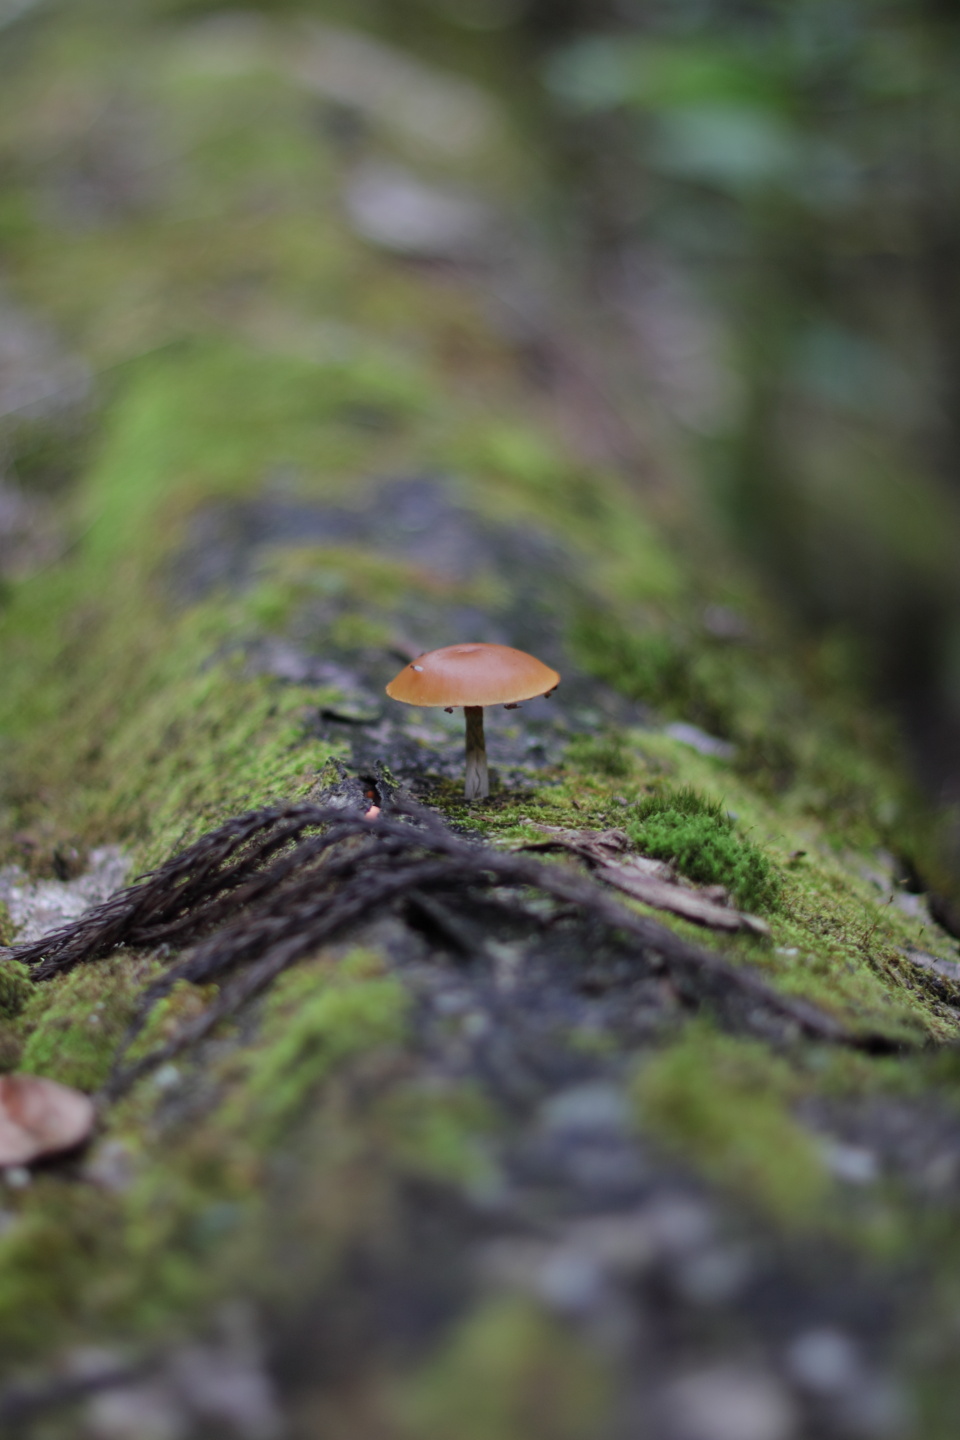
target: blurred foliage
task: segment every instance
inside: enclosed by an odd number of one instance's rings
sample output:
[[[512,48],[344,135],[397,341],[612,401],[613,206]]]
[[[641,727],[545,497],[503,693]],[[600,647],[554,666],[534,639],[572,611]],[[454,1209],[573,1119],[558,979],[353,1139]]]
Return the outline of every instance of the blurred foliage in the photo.
[[[569,7],[563,40],[552,38],[543,73],[579,166],[587,240],[620,264],[653,255],[678,269],[719,323],[725,401],[698,423],[715,499],[730,525],[808,621],[820,628],[847,627],[863,639],[881,689],[898,702],[929,782],[947,795],[960,788],[960,606],[960,217],[960,17],[953,7],[927,0],[624,0],[619,5]]]

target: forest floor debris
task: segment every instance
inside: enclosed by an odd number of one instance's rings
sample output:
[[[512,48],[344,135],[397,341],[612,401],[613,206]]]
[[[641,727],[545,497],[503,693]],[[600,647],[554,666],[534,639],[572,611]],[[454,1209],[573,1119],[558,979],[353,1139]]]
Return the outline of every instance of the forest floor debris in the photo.
[[[684,883],[670,864],[630,853],[630,839],[622,830],[574,831],[538,824],[537,829],[555,838],[524,844],[521,848],[529,851],[565,849],[589,861],[598,879],[649,906],[670,912],[699,925],[723,931],[746,930],[757,935],[768,936],[771,928],[762,918],[732,908],[728,894],[722,886],[697,887]]]

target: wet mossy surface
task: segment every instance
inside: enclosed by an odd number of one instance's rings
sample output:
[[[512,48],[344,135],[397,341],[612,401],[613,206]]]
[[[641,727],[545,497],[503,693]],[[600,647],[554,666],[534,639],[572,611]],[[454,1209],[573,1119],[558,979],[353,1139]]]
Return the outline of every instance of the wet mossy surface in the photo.
[[[701,884],[725,886],[737,904],[749,909],[765,909],[775,906],[780,892],[780,877],[768,856],[745,837],[736,833],[734,817],[717,801],[711,801],[689,786],[676,791],[652,795],[640,801],[628,823],[628,834],[642,852],[654,858],[673,861],[684,875]]]
[[[717,1007],[646,968],[622,936],[520,894],[510,923],[470,896],[462,913],[382,916],[298,966],[220,1029],[107,1105],[91,1149],[6,1179],[0,1216],[0,1339],[7,1382],[55,1388],[91,1344],[176,1390],[164,1357],[208,1334],[221,1305],[240,1296],[253,1308],[284,1433],[395,1440],[550,1440],[627,1435],[642,1414],[672,1438],[671,1385],[714,1366],[758,1366],[780,1392],[797,1435],[838,1438],[866,1394],[895,1396],[869,1434],[948,1436],[958,1394],[948,1374],[956,1307],[956,1243],[949,1228],[960,1196],[960,955],[897,859],[913,805],[889,727],[866,706],[841,642],[800,643],[709,539],[640,480],[636,457],[596,458],[595,413],[529,363],[538,331],[519,335],[495,304],[514,262],[491,253],[480,266],[385,255],[350,231],[343,198],[352,168],[334,104],[303,85],[309,42],[295,20],[152,18],[146,8],[109,36],[95,9],[37,25],[0,107],[0,153],[10,175],[0,233],[12,302],[42,317],[95,377],[86,407],[2,422],[20,488],[50,497],[67,540],[60,559],[4,583],[0,859],[29,880],[68,886],[98,845],[120,844],[139,874],[238,811],[337,788],[343,770],[365,802],[381,766],[458,832],[504,847],[542,840],[541,826],[626,830],[635,853],[670,859],[695,882],[721,884],[770,922],[769,939],[710,935],[659,913],[658,919],[887,1049],[810,1045],[789,1031],[733,1033]],[[36,986],[8,959],[0,966],[0,1061],[96,1092],[107,1079],[139,997],[177,952],[119,952]],[[564,674],[555,697],[487,717],[493,793],[470,808],[462,799],[462,716],[392,705],[382,688],[412,652],[468,638],[521,645]],[[523,207],[521,168],[500,116],[463,162],[405,152],[432,182],[467,172],[507,216]],[[788,1357],[804,1334],[834,1330],[861,1355],[833,1397],[810,1390]],[[183,982],[158,1004],[137,1043],[145,1052],[190,1022],[216,993]],[[89,1403],[21,1409],[24,1434],[46,1437],[105,1434]],[[118,107],[133,106],[127,157],[96,139]],[[200,1402],[178,1390],[183,1435],[210,1433]],[[363,145],[398,159],[372,121]],[[15,940],[13,920],[0,910],[0,942]]]

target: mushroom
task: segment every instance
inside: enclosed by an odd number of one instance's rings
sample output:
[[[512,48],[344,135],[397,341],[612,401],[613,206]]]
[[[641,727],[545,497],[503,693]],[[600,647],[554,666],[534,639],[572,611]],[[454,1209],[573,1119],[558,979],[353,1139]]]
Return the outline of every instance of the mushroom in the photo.
[[[0,1076],[0,1166],[24,1166],[43,1155],[71,1149],[87,1138],[95,1122],[95,1108],[89,1097],[71,1087],[35,1075],[17,1072]]]
[[[471,643],[448,646],[422,654],[403,669],[385,688],[389,696],[404,703],[423,707],[464,708],[466,724],[466,758],[465,795],[468,800],[487,798],[489,787],[483,717],[483,706],[502,704],[507,708],[516,708],[520,702],[553,692],[561,678],[558,673],[527,653],[507,646],[484,643]]]

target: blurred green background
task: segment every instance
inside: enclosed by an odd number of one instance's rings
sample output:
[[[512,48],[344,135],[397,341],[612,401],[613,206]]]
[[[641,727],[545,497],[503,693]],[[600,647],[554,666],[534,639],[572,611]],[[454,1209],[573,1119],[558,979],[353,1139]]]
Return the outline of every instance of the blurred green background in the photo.
[[[621,277],[622,301],[650,331],[660,324],[675,417],[696,439],[700,473],[721,519],[807,625],[852,633],[877,693],[894,703],[907,728],[923,781],[943,803],[960,798],[960,178],[960,25],[953,5],[881,0],[649,0],[606,7],[572,6],[542,65],[544,84],[579,174],[587,241]],[[671,289],[683,301],[667,316]]]
[[[808,633],[829,637],[903,726],[921,784],[945,820],[939,860],[915,851],[944,889],[952,888],[940,865],[960,873],[960,234],[960,15],[944,0],[422,0],[365,8],[373,23],[458,29],[478,57],[496,33],[536,81],[522,92],[555,167],[554,220],[598,304],[637,337],[636,403],[669,417],[716,522],[752,560]]]
[[[821,640],[827,635],[903,724],[924,789],[948,817],[960,807],[960,22],[954,6],[936,0],[432,0],[265,0],[256,8],[360,25],[494,85],[524,122],[543,182],[538,208],[543,231],[581,278],[588,303],[611,319],[636,348],[619,381],[618,398],[668,427],[712,521],[750,558],[804,628]],[[0,47],[29,44],[30,15],[89,8],[125,24],[144,12],[179,19],[238,7],[186,0],[0,0]]]

